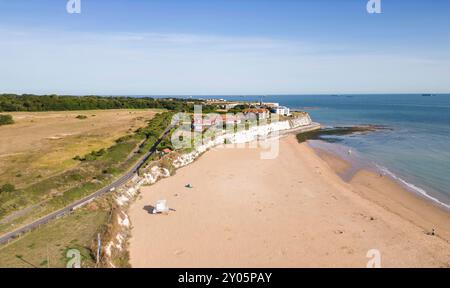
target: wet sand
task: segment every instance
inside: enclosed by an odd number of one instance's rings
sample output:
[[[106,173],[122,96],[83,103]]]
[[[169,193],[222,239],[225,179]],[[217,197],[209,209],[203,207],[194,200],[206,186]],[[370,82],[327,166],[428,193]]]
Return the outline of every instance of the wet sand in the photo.
[[[305,143],[299,145],[293,135],[280,139],[280,152],[277,158],[272,160],[260,160],[261,149],[217,149],[207,152],[194,163],[177,171],[176,175],[142,189],[142,195],[131,207],[129,213],[133,228],[130,243],[130,261],[133,267],[366,267],[368,250],[377,249],[381,252],[381,267],[450,267],[450,214],[413,195],[386,177],[381,177],[368,171],[360,171],[349,183],[342,180],[333,169],[344,169],[344,162],[334,166],[332,155],[323,160]],[[167,199],[169,206],[175,210],[166,215],[152,215],[148,212],[158,199]],[[425,233],[436,228],[437,235],[431,236]],[[193,185],[193,190],[183,187],[189,183]]]

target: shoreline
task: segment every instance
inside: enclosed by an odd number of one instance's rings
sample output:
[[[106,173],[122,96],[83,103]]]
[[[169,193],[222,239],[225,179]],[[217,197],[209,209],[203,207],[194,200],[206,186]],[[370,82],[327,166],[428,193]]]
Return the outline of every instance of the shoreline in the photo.
[[[213,149],[185,168],[180,168],[175,175],[151,186],[142,188],[141,197],[132,204],[129,213],[133,228],[130,243],[130,260],[132,267],[365,267],[367,250],[377,248],[383,253],[384,267],[450,267],[449,236],[448,226],[450,215],[429,205],[422,199],[413,199],[411,193],[385,177],[381,179],[375,175],[357,172],[351,182],[346,182],[335,173],[336,169],[348,169],[348,165],[331,158],[327,161],[321,158],[307,144],[299,144],[293,135],[280,138],[281,147],[279,157],[274,160],[259,160],[257,149]],[[167,199],[170,206],[176,210],[165,216],[149,214],[145,208],[159,199]],[[388,195],[374,189],[379,186],[394,193]],[[427,231],[436,227],[437,237],[426,235]],[[183,188],[186,183],[193,183],[194,189]]]
[[[401,187],[406,191],[416,197],[421,199],[421,200],[431,204],[437,208],[443,210],[448,213],[450,213],[450,205],[423,189],[401,178],[387,168],[374,163],[369,163],[364,157],[364,155],[359,154],[356,158],[352,156],[344,155],[343,151],[339,151],[344,147],[347,149],[351,147],[341,146],[338,150],[336,144],[331,144],[318,140],[311,140],[314,142],[308,141],[309,146],[317,153],[317,155],[329,164],[332,169],[346,182],[350,182],[355,175],[362,170],[366,170],[374,174],[376,174],[382,177],[387,177]],[[344,166],[347,169],[336,170],[336,165]]]
[[[352,172],[350,177],[345,173],[352,170],[352,163],[343,159],[338,154],[318,148],[312,148],[320,158],[326,162],[333,171],[348,183],[359,186],[358,194],[367,199],[374,202],[393,213],[405,218],[422,227],[424,230],[431,226],[430,214],[438,214],[445,219],[445,216],[450,217],[450,211],[440,203],[442,202],[437,203],[428,198],[429,196],[424,196],[406,188],[389,174],[385,175],[373,171],[369,168],[357,168]],[[370,182],[377,182],[384,185],[381,187],[370,187],[373,193],[368,192],[367,186],[372,186]],[[436,229],[444,231],[445,235],[444,239],[450,242],[450,231],[445,231],[448,229]],[[446,221],[439,221],[435,228],[448,226]],[[393,205],[391,201],[395,201],[397,205]]]

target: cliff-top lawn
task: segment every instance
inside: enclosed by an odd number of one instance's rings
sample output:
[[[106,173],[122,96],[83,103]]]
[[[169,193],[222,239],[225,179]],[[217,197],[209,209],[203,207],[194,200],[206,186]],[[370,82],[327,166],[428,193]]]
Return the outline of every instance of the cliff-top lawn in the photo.
[[[95,189],[100,188],[127,168],[138,155],[133,155],[133,151],[144,138],[136,137],[122,138],[127,135],[133,135],[136,130],[147,125],[147,121],[153,118],[158,111],[154,110],[93,110],[89,111],[51,112],[26,112],[8,113],[14,117],[14,125],[0,126],[0,234],[60,207]],[[82,161],[75,156],[84,157],[93,151],[98,151],[92,157],[98,158],[98,161]],[[118,143],[114,141],[120,138],[126,139]]]
[[[90,205],[91,207],[84,208],[62,218],[50,222],[40,228],[26,234],[6,245],[0,246],[0,268],[12,267],[21,268],[65,268],[70,258],[67,258],[67,251],[71,249],[77,249],[81,255],[81,263],[82,267],[95,267],[94,253],[95,249],[95,241],[97,233],[101,231],[107,220],[108,214],[104,209],[99,208],[94,205]]]

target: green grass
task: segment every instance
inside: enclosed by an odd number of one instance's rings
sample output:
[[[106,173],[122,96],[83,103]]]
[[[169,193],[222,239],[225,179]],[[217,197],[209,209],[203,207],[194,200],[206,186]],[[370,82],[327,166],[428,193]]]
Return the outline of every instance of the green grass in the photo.
[[[4,246],[0,246],[0,267],[32,268],[36,267],[40,268],[53,267],[61,268],[66,267],[67,259],[66,254],[69,249],[77,249],[81,252],[82,260],[82,267],[95,267],[95,262],[90,249],[96,234],[102,230],[107,220],[108,213],[100,209],[93,211],[86,209],[76,211],[72,214],[53,221],[45,225],[38,229],[28,233],[8,244]]]
[[[157,114],[149,123],[147,127],[140,129],[134,134],[117,140],[115,144],[109,148],[101,152],[95,151],[89,155],[94,155],[89,160],[81,161],[78,166],[63,173],[36,183],[26,188],[6,193],[0,193],[0,218],[9,215],[13,212],[35,205],[31,210],[8,222],[0,224],[0,234],[4,233],[24,224],[58,209],[62,208],[79,199],[90,194],[111,183],[114,179],[123,174],[151,147],[170,122],[172,114],[167,112],[165,113]],[[132,154],[133,150],[137,148],[144,141],[140,150],[141,154]]]
[[[148,127],[138,130],[134,135],[121,138],[111,147],[100,153],[92,153],[96,158],[89,160],[81,161],[77,167],[58,175],[21,190],[10,192],[0,200],[0,208],[7,208],[18,211],[20,207],[30,207],[30,205],[35,204],[32,209],[5,224],[0,224],[1,233],[11,230],[65,206],[104,187],[126,171],[154,144],[158,137],[170,123],[172,113],[163,113],[154,117],[155,121],[150,120]],[[97,233],[104,230],[108,222],[110,209],[94,209],[84,208],[60,219],[54,220],[38,229],[27,233],[9,244],[0,247],[0,267],[65,267],[68,260],[66,256],[67,251],[71,249],[78,249],[82,256],[82,267],[96,267],[91,248],[95,246],[93,242]],[[127,258],[125,254],[118,260],[123,266],[127,266]],[[141,154],[130,153],[141,143]]]

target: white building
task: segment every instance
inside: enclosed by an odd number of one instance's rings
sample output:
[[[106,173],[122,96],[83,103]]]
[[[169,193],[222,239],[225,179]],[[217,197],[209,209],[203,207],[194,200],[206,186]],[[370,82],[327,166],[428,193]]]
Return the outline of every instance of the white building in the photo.
[[[266,102],[264,103],[263,104],[263,105],[269,107],[273,108],[281,106],[278,104],[280,103],[270,102]]]
[[[288,107],[283,106],[279,106],[272,109],[273,114],[274,113],[280,115],[289,116],[291,115],[290,110]]]
[[[256,115],[258,119],[265,119],[269,118],[270,113],[268,112],[270,111],[264,108],[248,108],[250,109],[246,109],[242,112],[246,115],[252,114]]]

